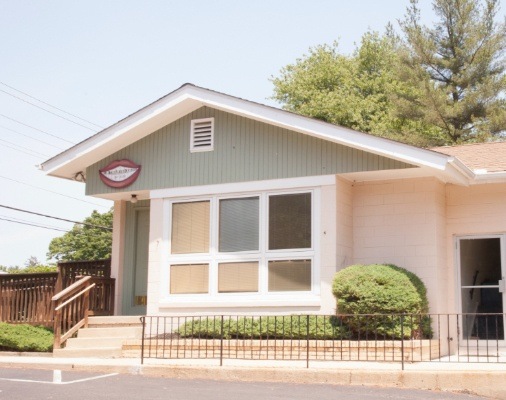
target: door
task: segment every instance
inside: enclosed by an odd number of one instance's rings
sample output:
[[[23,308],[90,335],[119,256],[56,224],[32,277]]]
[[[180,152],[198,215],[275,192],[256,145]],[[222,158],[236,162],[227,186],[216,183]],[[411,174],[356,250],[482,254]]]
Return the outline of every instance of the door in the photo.
[[[505,266],[504,259],[504,235],[492,235],[488,236],[458,238],[457,248],[460,271],[460,293],[462,317],[462,336],[464,340],[470,339],[477,340],[504,340],[504,270]]]
[[[134,260],[133,271],[133,280],[131,298],[131,306],[128,313],[132,315],[146,315],[147,292],[148,258],[149,234],[149,208],[140,208],[135,210],[135,241],[134,248],[135,254],[133,258]]]

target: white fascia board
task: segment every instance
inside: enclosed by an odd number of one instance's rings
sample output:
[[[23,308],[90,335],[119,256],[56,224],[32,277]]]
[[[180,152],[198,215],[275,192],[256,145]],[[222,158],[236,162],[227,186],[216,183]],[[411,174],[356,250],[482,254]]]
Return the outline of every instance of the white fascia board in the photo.
[[[419,166],[427,166],[444,172],[450,159],[446,155],[366,134],[292,113],[191,85],[185,85],[172,93],[138,111],[130,116],[64,152],[43,163],[40,167],[46,174],[69,178],[79,171],[120,149],[146,136],[173,121],[204,105],[287,129],[297,131],[317,138],[351,147]]]
[[[432,151],[423,149],[356,131],[351,129],[334,125],[271,107],[195,87],[189,87],[188,92],[191,96],[205,103],[211,107],[222,110],[284,128],[307,134],[325,140],[341,144],[415,165],[423,165],[438,169],[444,170],[449,160],[449,156]]]
[[[475,184],[497,183],[506,183],[506,171],[504,171],[499,172],[476,173],[475,174],[475,178],[473,182]]]
[[[169,96],[158,101],[135,113],[130,116],[43,163],[40,167],[46,174],[64,177],[63,175],[79,171],[130,144],[145,137],[164,126],[178,119],[182,116],[202,106],[184,94],[174,96]]]

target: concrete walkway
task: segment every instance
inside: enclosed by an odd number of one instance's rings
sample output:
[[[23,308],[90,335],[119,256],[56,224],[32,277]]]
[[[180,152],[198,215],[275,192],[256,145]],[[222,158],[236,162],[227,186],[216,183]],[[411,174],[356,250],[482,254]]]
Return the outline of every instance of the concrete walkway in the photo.
[[[224,366],[219,366],[219,360],[172,360],[146,359],[142,366],[139,359],[123,358],[110,359],[88,358],[54,358],[50,355],[44,354],[16,353],[0,352],[0,367],[55,369],[109,373],[113,372],[175,378],[239,381],[265,381],[276,382],[321,383],[341,385],[360,385],[463,392],[498,399],[506,399],[506,365],[487,363],[455,363],[439,362],[406,364],[403,372],[400,363],[353,362],[320,362],[312,361],[308,370],[304,361],[268,361],[224,360]]]

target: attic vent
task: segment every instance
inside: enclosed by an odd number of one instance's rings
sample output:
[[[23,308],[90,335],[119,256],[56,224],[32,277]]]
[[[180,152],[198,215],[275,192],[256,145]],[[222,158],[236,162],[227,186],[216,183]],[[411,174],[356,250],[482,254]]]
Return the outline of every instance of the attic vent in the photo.
[[[192,152],[209,151],[213,151],[214,122],[214,118],[207,118],[205,119],[199,119],[191,121],[191,138],[190,151]]]

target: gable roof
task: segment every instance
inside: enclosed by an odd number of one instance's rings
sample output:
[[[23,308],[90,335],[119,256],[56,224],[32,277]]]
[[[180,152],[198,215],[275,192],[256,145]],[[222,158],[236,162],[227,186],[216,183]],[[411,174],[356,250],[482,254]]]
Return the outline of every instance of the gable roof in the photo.
[[[431,170],[441,179],[458,183],[465,183],[473,174],[453,156],[419,148],[317,120],[272,107],[264,105],[189,84],[183,86],[76,145],[41,164],[39,168],[49,175],[69,179],[73,179],[91,165],[201,107],[206,106],[305,134],[318,138],[390,158]]]
[[[478,172],[490,172],[488,173],[502,172],[506,171],[506,142],[492,142],[490,143],[477,143],[454,146],[446,146],[433,148],[434,151],[444,154],[458,157],[469,169]]]

